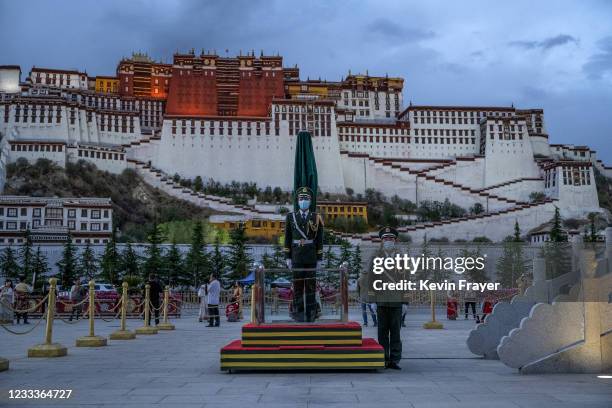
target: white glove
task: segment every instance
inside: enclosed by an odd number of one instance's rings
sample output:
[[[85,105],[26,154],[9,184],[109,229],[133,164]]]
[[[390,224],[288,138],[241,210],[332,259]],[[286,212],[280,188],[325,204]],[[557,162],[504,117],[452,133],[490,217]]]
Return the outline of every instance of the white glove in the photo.
[[[291,269],[292,267],[292,263],[291,259],[286,259],[286,264],[287,268]]]

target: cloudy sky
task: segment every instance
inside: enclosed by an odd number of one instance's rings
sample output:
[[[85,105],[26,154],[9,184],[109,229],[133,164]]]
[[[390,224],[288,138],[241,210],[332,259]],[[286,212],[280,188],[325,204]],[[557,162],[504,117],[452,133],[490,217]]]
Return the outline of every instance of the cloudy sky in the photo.
[[[85,70],[92,75],[114,73],[119,58],[140,50],[159,60],[171,61],[173,52],[194,49],[215,50],[221,55],[252,51],[283,55],[286,66],[299,65],[302,77],[338,80],[350,71],[405,77],[404,104],[509,105],[544,108],[551,143],[587,144],[598,151],[599,157],[612,165],[612,6],[611,1],[522,1],[502,2],[480,1],[289,1],[277,0],[219,1],[138,1],[18,1],[0,0],[0,64],[19,64],[26,74],[32,65]]]

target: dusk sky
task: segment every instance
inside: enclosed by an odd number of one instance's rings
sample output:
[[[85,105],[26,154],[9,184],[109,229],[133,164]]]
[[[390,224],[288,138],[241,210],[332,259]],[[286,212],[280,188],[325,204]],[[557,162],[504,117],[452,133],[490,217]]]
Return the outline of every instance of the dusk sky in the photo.
[[[285,66],[299,65],[302,77],[338,80],[349,72],[405,77],[404,103],[447,105],[493,105],[543,108],[551,143],[586,144],[597,151],[599,158],[612,166],[612,1],[522,1],[502,2],[480,1],[256,1],[31,1],[23,2],[0,0],[0,65],[21,64],[23,80],[32,66],[85,70],[91,75],[114,74],[117,62],[134,51],[145,51],[153,58],[170,62],[175,51],[215,50],[222,56],[251,51],[283,55]]]

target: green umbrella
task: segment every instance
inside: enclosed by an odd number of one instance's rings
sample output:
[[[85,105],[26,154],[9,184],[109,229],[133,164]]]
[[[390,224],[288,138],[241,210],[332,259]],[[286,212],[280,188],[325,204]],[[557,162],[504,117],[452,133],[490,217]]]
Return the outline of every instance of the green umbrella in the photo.
[[[310,132],[306,131],[299,131],[297,138],[295,156],[294,179],[294,210],[298,211],[297,197],[296,190],[301,187],[307,187],[311,189],[313,193],[310,209],[312,211],[316,211],[316,203],[318,180],[316,164]]]

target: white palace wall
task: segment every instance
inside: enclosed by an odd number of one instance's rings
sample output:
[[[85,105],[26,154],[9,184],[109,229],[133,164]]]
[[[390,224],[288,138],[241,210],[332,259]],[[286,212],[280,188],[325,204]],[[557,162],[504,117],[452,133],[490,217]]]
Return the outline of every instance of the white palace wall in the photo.
[[[223,183],[229,183],[233,181],[245,181],[254,182],[261,187],[271,186],[289,190],[293,190],[293,172],[296,136],[289,134],[287,122],[280,122],[280,136],[271,135],[237,135],[237,121],[228,121],[233,128],[232,135],[211,135],[210,129],[205,127],[205,134],[200,134],[199,120],[194,120],[197,125],[195,135],[172,134],[171,120],[165,120],[155,158],[152,164],[168,174],[177,173],[183,177],[190,178],[200,176],[204,179],[211,179]],[[340,156],[335,124],[332,124],[332,136],[313,136],[312,140],[319,178],[319,185],[322,191],[333,193],[345,193],[345,188],[339,156]]]
[[[533,178],[540,177],[540,171],[534,160],[531,145],[527,137],[516,140],[505,140],[491,139],[487,133],[486,138],[485,169],[484,174],[484,186],[492,186],[509,181],[522,178]]]

